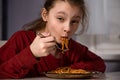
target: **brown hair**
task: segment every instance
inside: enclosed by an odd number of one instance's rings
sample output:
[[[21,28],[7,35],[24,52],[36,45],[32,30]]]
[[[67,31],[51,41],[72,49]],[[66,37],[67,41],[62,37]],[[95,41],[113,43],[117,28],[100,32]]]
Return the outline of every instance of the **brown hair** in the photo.
[[[85,29],[87,20],[86,9],[84,0],[58,0],[61,1],[66,1],[70,4],[76,6],[77,6],[81,9],[79,10],[82,10],[83,15],[82,13],[82,18],[81,22],[82,28],[81,32],[85,32],[84,31],[86,28]],[[23,28],[25,30],[31,30],[35,31],[40,30],[45,28],[46,24],[45,20],[44,22],[43,19],[41,17],[39,18],[38,19],[34,21],[24,25]],[[57,0],[46,0],[45,5],[44,3],[44,8],[49,12],[52,7],[53,9],[55,2],[59,1]]]

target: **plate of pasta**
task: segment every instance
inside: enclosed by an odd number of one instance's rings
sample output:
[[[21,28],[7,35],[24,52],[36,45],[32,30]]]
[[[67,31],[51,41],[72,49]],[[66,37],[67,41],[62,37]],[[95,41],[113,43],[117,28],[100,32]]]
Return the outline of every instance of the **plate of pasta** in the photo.
[[[94,75],[89,71],[81,69],[74,69],[67,67],[61,67],[59,68],[58,68],[55,70],[50,71],[46,73],[46,76],[50,78],[55,78],[68,79],[82,78],[90,78]]]

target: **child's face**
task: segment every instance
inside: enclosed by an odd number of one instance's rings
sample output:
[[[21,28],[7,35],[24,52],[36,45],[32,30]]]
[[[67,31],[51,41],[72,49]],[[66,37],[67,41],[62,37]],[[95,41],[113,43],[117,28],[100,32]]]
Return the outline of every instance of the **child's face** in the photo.
[[[48,13],[45,18],[47,22],[46,27],[46,31],[51,33],[51,35],[55,37],[57,42],[60,43],[61,43],[61,36],[65,36],[69,38],[74,34],[78,27],[81,19],[81,13],[79,8],[75,6],[70,5],[68,2],[61,1],[57,1],[54,6]]]

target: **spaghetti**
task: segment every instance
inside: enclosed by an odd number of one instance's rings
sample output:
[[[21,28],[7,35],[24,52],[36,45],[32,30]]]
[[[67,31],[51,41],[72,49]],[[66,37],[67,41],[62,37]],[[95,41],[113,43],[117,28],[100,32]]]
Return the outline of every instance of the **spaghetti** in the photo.
[[[61,47],[62,51],[62,52],[66,50],[70,50],[69,49],[68,45],[69,43],[68,37],[66,37],[62,36],[61,39],[62,49]]]
[[[77,74],[90,74],[90,72],[82,69],[73,69],[69,67],[59,67],[61,68],[57,68],[56,70],[51,71],[51,73],[64,74],[64,73]]]

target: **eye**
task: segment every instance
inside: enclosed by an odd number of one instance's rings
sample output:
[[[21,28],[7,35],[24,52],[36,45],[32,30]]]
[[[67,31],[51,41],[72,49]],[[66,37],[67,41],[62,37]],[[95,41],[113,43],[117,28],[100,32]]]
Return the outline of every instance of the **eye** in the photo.
[[[71,24],[79,24],[79,21],[78,20],[75,20],[71,21]]]
[[[64,21],[64,18],[56,18],[59,19],[57,20]]]

